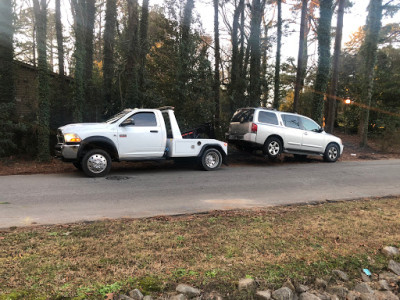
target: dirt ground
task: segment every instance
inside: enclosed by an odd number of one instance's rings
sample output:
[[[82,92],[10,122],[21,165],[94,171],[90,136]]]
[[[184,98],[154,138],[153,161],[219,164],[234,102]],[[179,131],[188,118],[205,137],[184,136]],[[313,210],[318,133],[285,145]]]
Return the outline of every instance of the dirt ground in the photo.
[[[38,162],[29,157],[12,156],[0,160],[0,175],[46,174],[72,172],[79,172],[71,163],[66,163],[54,158],[47,162]],[[379,141],[369,139],[368,147],[362,148],[359,147],[359,137],[354,135],[335,134],[343,139],[344,148],[344,152],[340,160],[345,161],[375,160],[400,158],[400,147],[396,147],[382,151]],[[250,153],[240,152],[233,148],[229,148],[229,166],[250,165],[266,165],[284,163],[298,163],[321,162],[322,158],[314,156],[307,157],[307,159],[300,161],[295,161],[292,155],[282,155],[276,162],[271,162],[264,158],[260,152]],[[125,162],[113,164],[112,170],[132,170],[152,168],[173,168],[174,164],[170,161],[164,162],[149,162],[131,163]]]

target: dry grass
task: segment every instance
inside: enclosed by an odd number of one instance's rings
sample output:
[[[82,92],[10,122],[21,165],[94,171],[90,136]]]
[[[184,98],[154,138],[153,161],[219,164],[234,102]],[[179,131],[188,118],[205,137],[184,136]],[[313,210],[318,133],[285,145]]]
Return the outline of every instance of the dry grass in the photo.
[[[240,277],[249,276],[257,278],[262,286],[276,287],[289,277],[306,283],[316,276],[325,276],[335,268],[341,268],[356,277],[361,267],[377,272],[386,265],[386,260],[378,251],[385,245],[400,246],[400,198],[384,198],[380,199],[321,204],[313,206],[278,207],[267,209],[246,211],[214,212],[209,214],[178,217],[166,217],[132,220],[109,220],[91,223],[14,229],[0,233],[0,300],[8,297],[36,299],[45,295],[51,298],[99,298],[106,293],[120,290],[124,291],[137,287],[146,293],[156,293],[173,289],[176,283],[185,282],[207,290],[216,289],[226,294]]]

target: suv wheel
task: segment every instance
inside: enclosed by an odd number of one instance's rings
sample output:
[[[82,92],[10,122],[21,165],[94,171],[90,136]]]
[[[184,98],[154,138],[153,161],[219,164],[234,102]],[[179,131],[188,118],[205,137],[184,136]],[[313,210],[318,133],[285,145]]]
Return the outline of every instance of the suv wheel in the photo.
[[[219,168],[221,166],[222,162],[222,156],[220,152],[216,149],[214,148],[210,148],[205,151],[201,157],[200,165],[204,170],[209,171],[215,170]]]
[[[111,158],[109,154],[105,151],[100,149],[94,149],[85,154],[82,160],[82,169],[87,176],[92,177],[101,177],[106,176],[109,172],[111,168]]]
[[[264,145],[263,150],[264,155],[268,156],[269,159],[275,159],[279,156],[282,151],[282,144],[280,140],[276,137],[270,137],[272,138],[268,138]]]
[[[336,162],[340,156],[340,151],[338,145],[334,143],[330,143],[326,148],[324,155],[324,160],[327,162]]]

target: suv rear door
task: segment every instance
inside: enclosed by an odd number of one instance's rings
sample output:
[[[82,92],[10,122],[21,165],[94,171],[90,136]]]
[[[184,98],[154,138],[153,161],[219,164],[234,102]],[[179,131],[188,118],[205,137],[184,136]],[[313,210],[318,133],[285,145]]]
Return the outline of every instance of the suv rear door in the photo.
[[[294,150],[300,150],[301,148],[303,133],[301,127],[300,120],[299,116],[291,114],[281,114],[282,120],[286,129],[285,128],[284,147],[285,149]]]
[[[243,138],[243,135],[251,132],[251,125],[253,121],[254,111],[254,109],[248,108],[244,108],[242,109],[238,109],[234,114],[231,120],[229,128],[229,139],[239,139]]]
[[[301,123],[303,130],[303,136],[301,149],[304,151],[308,151],[312,152],[323,153],[325,146],[325,139],[324,135],[321,130],[321,127],[317,123],[310,119],[305,117],[300,117]]]

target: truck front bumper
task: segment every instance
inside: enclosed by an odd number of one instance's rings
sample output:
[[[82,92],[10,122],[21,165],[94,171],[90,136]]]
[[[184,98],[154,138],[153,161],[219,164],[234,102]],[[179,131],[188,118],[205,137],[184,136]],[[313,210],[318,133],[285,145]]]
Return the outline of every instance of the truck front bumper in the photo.
[[[59,143],[55,146],[55,153],[56,157],[61,159],[65,161],[76,161],[78,156],[78,152],[80,145],[78,144],[70,145]]]

